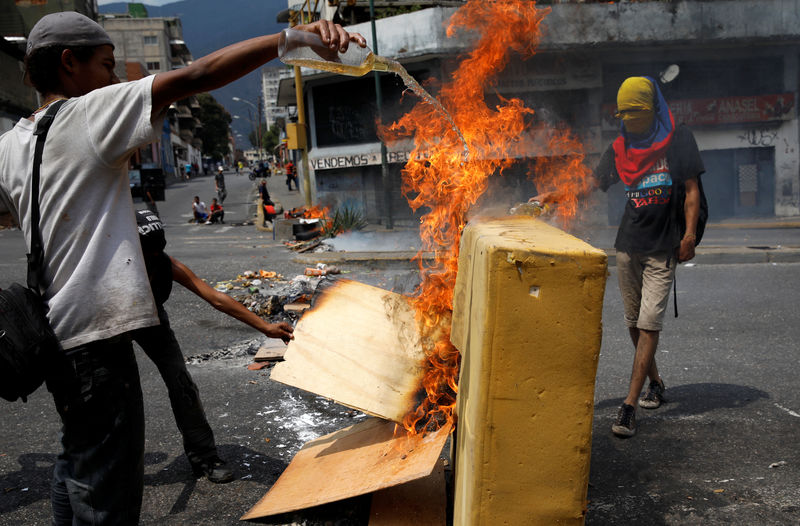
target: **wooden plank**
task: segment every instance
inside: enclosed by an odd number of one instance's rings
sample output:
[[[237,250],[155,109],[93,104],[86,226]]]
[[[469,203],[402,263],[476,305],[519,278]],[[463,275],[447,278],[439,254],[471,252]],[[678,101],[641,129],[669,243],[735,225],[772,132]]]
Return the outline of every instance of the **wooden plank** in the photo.
[[[287,347],[281,340],[271,340],[259,348],[254,358],[254,362],[273,361],[278,361],[283,360]]]
[[[405,296],[350,280],[338,280],[317,297],[313,308],[307,311],[298,323],[285,355],[285,361],[276,365],[271,374],[271,379],[303,389],[372,415],[400,422],[404,415],[416,407],[415,394],[421,390],[421,379],[424,373],[424,353],[413,311]]]
[[[382,419],[371,418],[365,421],[307,443],[297,454],[272,487],[241,519],[253,519],[302,509],[361,495],[428,476],[434,468],[451,429],[449,424],[438,431],[424,436],[408,437],[403,430],[399,430],[400,436],[394,436],[396,424]]]
[[[287,312],[292,312],[299,313],[304,311],[308,309],[311,305],[305,302],[294,302],[292,303],[288,303],[284,305],[283,309]]]
[[[417,526],[446,526],[446,486],[444,476],[444,462],[440,457],[432,474],[422,478],[375,492],[372,497],[369,526],[406,526],[410,524]]]

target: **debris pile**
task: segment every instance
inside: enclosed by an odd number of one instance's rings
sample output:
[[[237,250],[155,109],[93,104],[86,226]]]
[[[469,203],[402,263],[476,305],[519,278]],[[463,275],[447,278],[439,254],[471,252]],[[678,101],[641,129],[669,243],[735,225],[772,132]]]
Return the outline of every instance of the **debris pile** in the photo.
[[[235,279],[217,282],[215,289],[226,293],[259,316],[271,318],[275,321],[285,321],[294,322],[303,311],[295,308],[285,309],[285,305],[309,304],[312,297],[321,280],[328,274],[339,273],[338,269],[330,268],[320,263],[316,269],[308,269],[313,275],[299,275],[290,280],[286,280],[283,276],[274,272],[262,270],[256,271],[246,271],[239,275]]]

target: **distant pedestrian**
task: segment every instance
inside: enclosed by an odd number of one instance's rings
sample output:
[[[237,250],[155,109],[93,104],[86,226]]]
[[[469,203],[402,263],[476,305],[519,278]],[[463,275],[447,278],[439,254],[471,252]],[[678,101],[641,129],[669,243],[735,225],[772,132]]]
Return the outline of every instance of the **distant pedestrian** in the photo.
[[[292,337],[293,328],[285,322],[275,324],[268,323],[226,294],[216,290],[199,278],[182,263],[164,252],[166,241],[162,224],[157,215],[148,210],[138,210],[136,214],[138,229],[148,277],[157,308],[160,325],[139,329],[133,332],[132,337],[157,367],[167,389],[176,423],[182,435],[185,452],[195,476],[205,476],[213,483],[224,483],[233,480],[233,472],[218,455],[213,432],[207,420],[200,398],[198,389],[187,369],[183,353],[171,327],[164,305],[171,293],[173,281],[177,282],[218,310],[247,324],[271,338],[278,338],[287,343]]]
[[[299,190],[298,180],[297,178],[295,165],[290,161],[288,161],[285,166],[286,177],[286,181],[289,192],[292,190],[292,182],[294,182],[295,188],[297,190]]]
[[[227,195],[225,184],[224,173],[221,165],[220,165],[215,176],[215,191],[220,203],[223,203]]]

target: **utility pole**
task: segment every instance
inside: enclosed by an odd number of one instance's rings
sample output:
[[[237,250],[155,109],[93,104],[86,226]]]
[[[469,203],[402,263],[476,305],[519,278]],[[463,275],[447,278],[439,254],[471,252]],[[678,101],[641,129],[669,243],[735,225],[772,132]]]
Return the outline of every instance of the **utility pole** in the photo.
[[[391,180],[388,168],[387,157],[387,149],[385,144],[381,140],[381,168],[382,184],[384,192],[384,205],[386,221],[386,227],[389,231],[393,229],[392,192]],[[379,72],[373,70],[373,75],[375,80],[376,100],[377,105],[378,121],[382,123],[382,92]],[[372,37],[372,49],[375,55],[379,55],[374,8],[374,0],[369,0]]]
[[[302,157],[303,185],[303,190],[306,207],[312,207],[313,205],[310,171],[310,166],[308,156],[307,126],[305,120],[305,113],[302,78],[301,71],[299,66],[293,66],[294,76],[297,113],[297,125],[296,133]],[[302,16],[302,11],[290,18],[290,27],[294,27],[298,22],[298,18]],[[302,134],[302,138],[298,136]]]

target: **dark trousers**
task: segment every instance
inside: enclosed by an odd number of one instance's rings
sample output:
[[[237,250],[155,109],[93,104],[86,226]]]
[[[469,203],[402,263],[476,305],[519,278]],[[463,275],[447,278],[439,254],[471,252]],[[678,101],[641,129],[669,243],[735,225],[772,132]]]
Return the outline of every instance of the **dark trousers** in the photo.
[[[295,188],[297,190],[299,190],[299,185],[297,176],[294,172],[293,174],[287,174],[287,181],[286,179],[288,189],[291,191],[292,189],[292,182],[294,182]]]
[[[128,333],[70,349],[63,364],[48,377],[47,383],[62,421],[61,441],[63,450],[56,460],[52,488],[53,525],[134,525],[138,523],[143,491],[144,415],[139,373]]]
[[[217,210],[219,211],[212,212],[208,220],[212,222],[213,223],[220,223],[224,222],[224,210]]]
[[[181,349],[170,326],[166,311],[160,307],[159,314],[161,325],[138,329],[132,333],[133,340],[140,345],[145,353],[156,365],[167,388],[175,420],[183,438],[184,449],[191,464],[196,464],[217,455],[213,433],[206,417],[199,395],[199,391],[187,369]]]

